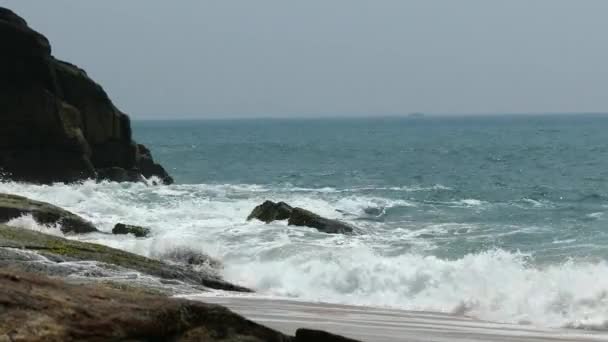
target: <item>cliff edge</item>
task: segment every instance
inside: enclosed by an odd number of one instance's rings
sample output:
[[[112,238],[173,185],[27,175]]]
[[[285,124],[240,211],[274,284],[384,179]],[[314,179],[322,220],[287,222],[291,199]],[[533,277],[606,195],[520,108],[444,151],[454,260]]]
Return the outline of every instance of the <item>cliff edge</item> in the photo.
[[[56,59],[51,52],[51,46],[47,38],[29,27],[26,21],[10,10],[0,7],[0,42],[2,46],[0,57],[0,171],[5,179],[37,183],[70,182],[91,178],[119,181],[134,181],[146,177],[157,176],[167,185],[174,181],[162,166],[153,161],[149,149],[133,141],[129,117],[116,108],[102,87],[90,78],[85,71],[72,64]]]

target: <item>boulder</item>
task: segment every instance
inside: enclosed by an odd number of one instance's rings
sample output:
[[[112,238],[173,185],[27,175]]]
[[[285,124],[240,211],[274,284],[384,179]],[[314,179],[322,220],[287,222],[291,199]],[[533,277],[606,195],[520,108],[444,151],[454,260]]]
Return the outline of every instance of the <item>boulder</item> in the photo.
[[[112,230],[112,234],[120,235],[121,234],[131,234],[135,236],[136,237],[147,237],[150,233],[150,229],[144,227],[132,225],[122,224],[124,223],[117,223]]]
[[[0,273],[0,301],[2,305],[0,312],[0,335],[7,341],[207,341],[219,341],[282,342],[293,341],[293,338],[244,318],[221,306],[200,302],[178,299],[131,290],[127,288],[117,289],[94,285],[76,286],[60,280],[55,280],[36,274],[3,269]]]
[[[21,196],[9,194],[4,194],[0,193],[0,222],[5,222],[24,215],[31,215],[38,222],[42,224],[59,224],[63,233],[89,233],[99,231],[90,222],[68,211],[48,203],[29,199]]]
[[[337,220],[327,219],[307,210],[300,208],[294,208],[284,202],[276,203],[268,200],[263,203],[255,207],[247,218],[247,220],[256,219],[268,223],[278,220],[283,220],[288,219],[288,225],[313,227],[322,232],[333,234],[348,234],[353,233],[354,228],[348,224]]]
[[[172,179],[161,165],[154,162],[149,151],[140,155],[138,145],[133,141],[129,117],[116,108],[102,87],[90,78],[85,71],[72,64],[59,60],[52,56],[50,43],[43,35],[30,28],[26,21],[8,9],[0,7],[0,38],[3,48],[0,58],[0,171],[4,178],[36,183],[71,182],[96,177],[98,170],[112,168],[131,170],[146,177],[157,176],[165,183],[171,183]],[[139,179],[130,176],[128,180]]]
[[[324,218],[316,214],[304,209],[297,207],[293,209],[288,221],[288,225],[305,226],[315,228],[320,231],[331,234],[349,234],[353,232],[353,227],[341,221]]]
[[[284,202],[280,202],[276,203],[268,200],[263,203],[255,207],[247,218],[247,220],[257,219],[266,223],[269,223],[276,220],[285,220],[289,218],[291,214],[293,208]]]

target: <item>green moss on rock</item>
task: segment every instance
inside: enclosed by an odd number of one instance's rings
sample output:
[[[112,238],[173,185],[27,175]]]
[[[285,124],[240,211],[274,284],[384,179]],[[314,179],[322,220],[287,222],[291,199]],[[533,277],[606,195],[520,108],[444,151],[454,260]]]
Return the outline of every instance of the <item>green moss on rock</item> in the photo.
[[[0,247],[22,248],[39,252],[43,255],[48,255],[55,258],[60,255],[61,259],[70,260],[95,261],[118,266],[161,278],[178,280],[193,285],[203,285],[210,288],[234,291],[251,292],[246,288],[231,284],[213,275],[197,271],[178,265],[170,265],[158,260],[148,258],[128,252],[97,244],[72,240],[25,229],[7,226],[0,224]]]

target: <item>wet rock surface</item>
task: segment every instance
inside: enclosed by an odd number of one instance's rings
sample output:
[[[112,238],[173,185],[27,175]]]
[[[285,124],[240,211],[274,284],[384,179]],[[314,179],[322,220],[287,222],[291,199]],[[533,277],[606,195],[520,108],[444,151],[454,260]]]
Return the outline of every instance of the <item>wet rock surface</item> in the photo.
[[[247,220],[257,219],[264,222],[269,223],[276,220],[284,220],[288,219],[291,215],[293,208],[284,202],[280,202],[276,203],[268,200],[263,203],[255,207],[247,218]]]
[[[200,285],[208,288],[242,292],[252,292],[249,289],[226,282],[215,274],[211,274],[173,264],[168,264],[159,260],[147,258],[142,256],[105,246],[96,244],[71,240],[21,228],[12,227],[0,224],[0,249],[14,249],[34,252],[56,263],[33,263],[22,260],[22,256],[12,259],[9,252],[5,252],[4,265],[18,265],[29,270],[34,270],[51,275],[65,276],[80,271],[72,262],[95,262],[103,265],[102,270],[109,270],[118,268],[135,271],[142,274],[168,280],[173,280],[192,285]]]
[[[5,222],[24,215],[31,215],[38,222],[42,224],[57,224],[61,225],[61,230],[65,233],[89,233],[98,231],[96,227],[90,222],[68,211],[51,204],[44,202],[32,200],[21,196],[10,194],[4,194],[0,193],[0,222]]]
[[[136,237],[147,237],[150,233],[150,229],[144,227],[119,223],[117,224],[116,224],[112,230],[112,234],[119,235],[133,234]]]
[[[343,222],[337,220],[329,219],[320,216],[307,210],[300,208],[294,208],[288,222],[289,225],[304,226],[315,228],[320,231],[331,234],[349,234],[353,232],[353,227]]]
[[[310,211],[298,207],[294,208],[284,202],[276,203],[268,200],[254,208],[246,220],[257,219],[266,223],[272,222],[276,220],[288,220],[288,225],[312,227],[322,232],[332,234],[350,234],[354,232],[354,228],[348,224],[337,220],[324,218]]]

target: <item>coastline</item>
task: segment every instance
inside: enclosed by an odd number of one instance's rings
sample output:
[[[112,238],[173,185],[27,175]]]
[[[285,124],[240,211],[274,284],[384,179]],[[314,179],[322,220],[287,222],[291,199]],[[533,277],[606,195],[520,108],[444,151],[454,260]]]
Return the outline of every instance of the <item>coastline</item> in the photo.
[[[342,121],[338,118],[255,121],[241,120],[153,125],[132,128],[131,118],[116,107],[105,90],[82,69],[53,55],[48,39],[11,10],[0,7],[0,34],[9,49],[0,66],[5,76],[0,82],[0,104],[5,115],[0,131],[0,298],[0,340],[71,340],[280,341],[439,341],[608,341],[608,276],[606,219],[608,212],[608,180],[596,171],[608,169],[604,130],[589,114],[573,131],[574,117],[563,115],[554,127],[543,117],[455,118],[411,116]],[[289,294],[281,298],[264,294]]]
[[[476,341],[500,342],[509,341],[608,341],[608,332],[557,328],[545,328],[529,325],[508,324],[485,321],[442,313],[379,308],[375,307],[320,303],[281,299],[276,299],[246,295],[242,296],[228,295],[210,292],[197,295],[186,295],[177,297],[208,303],[219,304],[249,319],[286,334],[292,334],[299,328],[311,328],[320,329],[347,337],[364,341],[387,342],[407,341],[414,342],[453,342]]]

